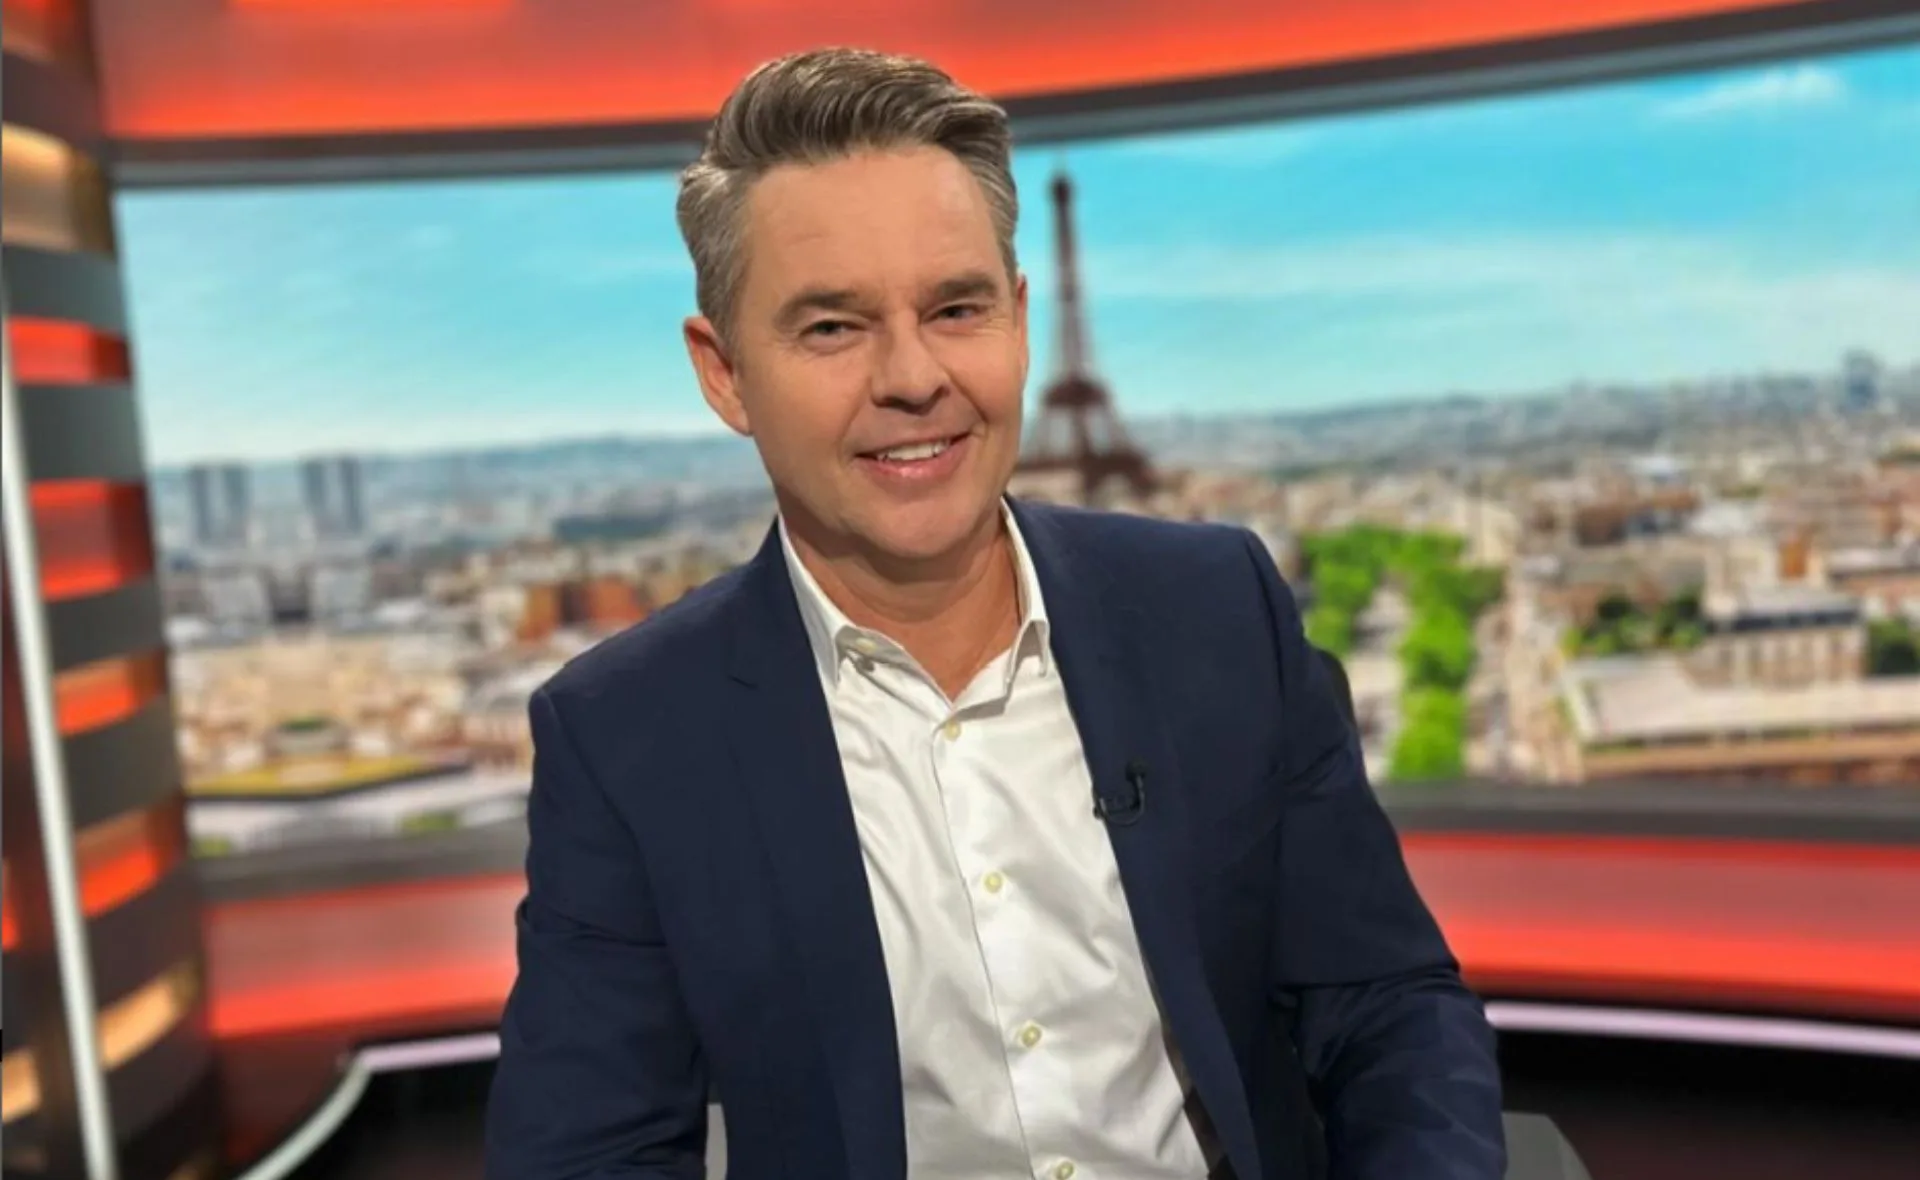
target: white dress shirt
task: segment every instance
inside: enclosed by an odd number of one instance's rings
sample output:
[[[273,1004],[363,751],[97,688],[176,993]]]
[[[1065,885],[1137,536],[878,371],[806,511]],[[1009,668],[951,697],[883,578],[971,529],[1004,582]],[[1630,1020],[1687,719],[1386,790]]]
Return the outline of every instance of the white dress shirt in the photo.
[[[1004,513],[1016,556],[1022,620],[1014,641],[952,701],[902,648],[878,632],[855,626],[823,593],[799,560],[781,523],[782,544],[823,683],[851,799],[889,976],[902,1068],[908,1171],[914,1180],[1107,1180],[1203,1180],[1217,1154],[1210,1142],[1154,999],[1104,824],[1093,814],[1090,776],[1062,682],[1052,663],[1046,608],[1024,543],[1010,512]]]

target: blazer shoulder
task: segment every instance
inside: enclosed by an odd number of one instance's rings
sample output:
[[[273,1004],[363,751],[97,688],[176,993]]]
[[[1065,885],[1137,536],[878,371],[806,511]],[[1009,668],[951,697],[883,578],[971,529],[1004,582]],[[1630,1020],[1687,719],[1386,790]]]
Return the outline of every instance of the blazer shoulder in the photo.
[[[536,690],[559,704],[577,705],[613,697],[625,699],[636,689],[646,694],[663,679],[683,686],[693,671],[716,664],[726,651],[729,620],[739,597],[746,567],[736,567],[691,590],[667,606],[571,658]]]
[[[1048,506],[1035,515],[1044,528],[1053,529],[1069,546],[1084,553],[1123,584],[1151,589],[1169,588],[1191,599],[1196,589],[1239,584],[1254,570],[1249,563],[1250,549],[1261,545],[1252,532],[1243,526],[1211,520],[1187,520],[1108,511]]]

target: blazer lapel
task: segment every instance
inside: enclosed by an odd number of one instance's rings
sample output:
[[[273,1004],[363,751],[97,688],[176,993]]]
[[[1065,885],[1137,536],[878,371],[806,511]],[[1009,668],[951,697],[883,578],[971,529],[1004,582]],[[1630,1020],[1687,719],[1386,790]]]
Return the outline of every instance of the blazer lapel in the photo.
[[[874,1180],[905,1180],[906,1158],[899,1055],[886,967],[851,804],[829,713],[776,533],[772,532],[745,574],[748,585],[732,652],[732,749],[767,852],[777,903],[782,906],[822,1052],[828,1062],[838,1104],[848,1176]]]
[[[1183,788],[1176,756],[1152,692],[1165,670],[1149,666],[1140,645],[1153,623],[1099,567],[1074,549],[1062,515],[1016,503],[1014,509],[1048,604],[1053,653],[1061,672],[1097,795],[1111,800],[1129,797],[1129,765],[1141,772],[1145,802],[1135,822],[1107,824],[1141,949],[1176,1044],[1237,1175],[1262,1176],[1250,1112],[1232,1048],[1204,973],[1194,911]]]

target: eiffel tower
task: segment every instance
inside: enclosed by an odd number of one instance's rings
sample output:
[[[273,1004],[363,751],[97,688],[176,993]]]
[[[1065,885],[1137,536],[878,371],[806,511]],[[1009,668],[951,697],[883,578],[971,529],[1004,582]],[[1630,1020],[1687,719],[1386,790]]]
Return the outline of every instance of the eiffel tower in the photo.
[[[1159,483],[1144,453],[1133,444],[1116,412],[1107,386],[1091,371],[1089,341],[1079,277],[1072,211],[1072,183],[1063,171],[1051,182],[1058,281],[1058,345],[1056,372],[1044,390],[1038,415],[1029,433],[1030,444],[1017,469],[1018,474],[1077,472],[1081,498],[1089,504],[1104,495],[1112,480],[1120,480],[1136,497],[1150,494]]]

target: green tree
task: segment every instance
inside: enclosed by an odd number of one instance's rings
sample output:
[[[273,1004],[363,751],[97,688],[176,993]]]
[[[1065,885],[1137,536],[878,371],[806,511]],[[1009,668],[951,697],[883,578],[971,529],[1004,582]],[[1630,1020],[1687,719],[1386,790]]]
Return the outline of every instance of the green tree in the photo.
[[[1603,656],[1661,650],[1686,651],[1698,646],[1708,634],[1699,589],[1689,589],[1661,603],[1650,612],[1642,609],[1622,592],[1612,590],[1598,603],[1593,620],[1579,630],[1575,652],[1582,655]]]
[[[1637,616],[1640,612],[1635,603],[1624,593],[1616,589],[1605,594],[1597,604],[1595,615],[1595,622],[1606,624],[1618,624]]]
[[[1322,604],[1314,607],[1305,618],[1305,632],[1310,643],[1344,660],[1351,652],[1354,638],[1354,615],[1342,610]]]
[[[1688,651],[1697,647],[1706,637],[1707,632],[1704,624],[1697,622],[1681,622],[1667,636],[1667,646],[1680,651]]]
[[[1598,657],[1604,657],[1625,654],[1631,650],[1623,633],[1615,629],[1603,629],[1587,635],[1581,649],[1581,654]]]
[[[1364,566],[1342,562],[1329,561],[1319,564],[1314,571],[1313,584],[1316,605],[1324,605],[1350,615],[1359,613],[1370,604],[1377,590],[1377,577]]]
[[[1422,781],[1460,777],[1464,772],[1464,743],[1461,729],[1431,721],[1416,721],[1404,725],[1394,745],[1389,764],[1389,778],[1401,781]]]
[[[1456,535],[1436,532],[1400,533],[1396,538],[1386,543],[1389,565],[1396,573],[1411,574],[1424,570],[1453,567],[1457,565],[1464,550],[1464,540]]]
[[[1506,584],[1506,570],[1498,566],[1472,566],[1461,568],[1459,575],[1460,582],[1459,591],[1462,603],[1470,617],[1479,615],[1503,598]]]
[[[1434,688],[1421,688],[1404,691],[1401,703],[1403,720],[1409,724],[1432,724],[1454,729],[1463,728],[1466,722],[1466,701],[1459,692]]]
[[[1700,623],[1704,619],[1701,592],[1697,587],[1682,592],[1662,603],[1655,611],[1655,618],[1662,632],[1668,633],[1688,623]]]
[[[1456,690],[1464,687],[1473,670],[1476,655],[1473,635],[1470,626],[1456,614],[1434,613],[1418,617],[1408,629],[1400,648],[1407,686],[1411,688],[1440,688]]]
[[[1408,578],[1409,598],[1416,611],[1452,613],[1469,620],[1476,618],[1501,597],[1504,586],[1504,572],[1495,567],[1465,567],[1448,565],[1420,568]]]
[[[1920,630],[1897,619],[1871,621],[1868,632],[1867,672],[1872,676],[1891,676],[1920,675]]]

